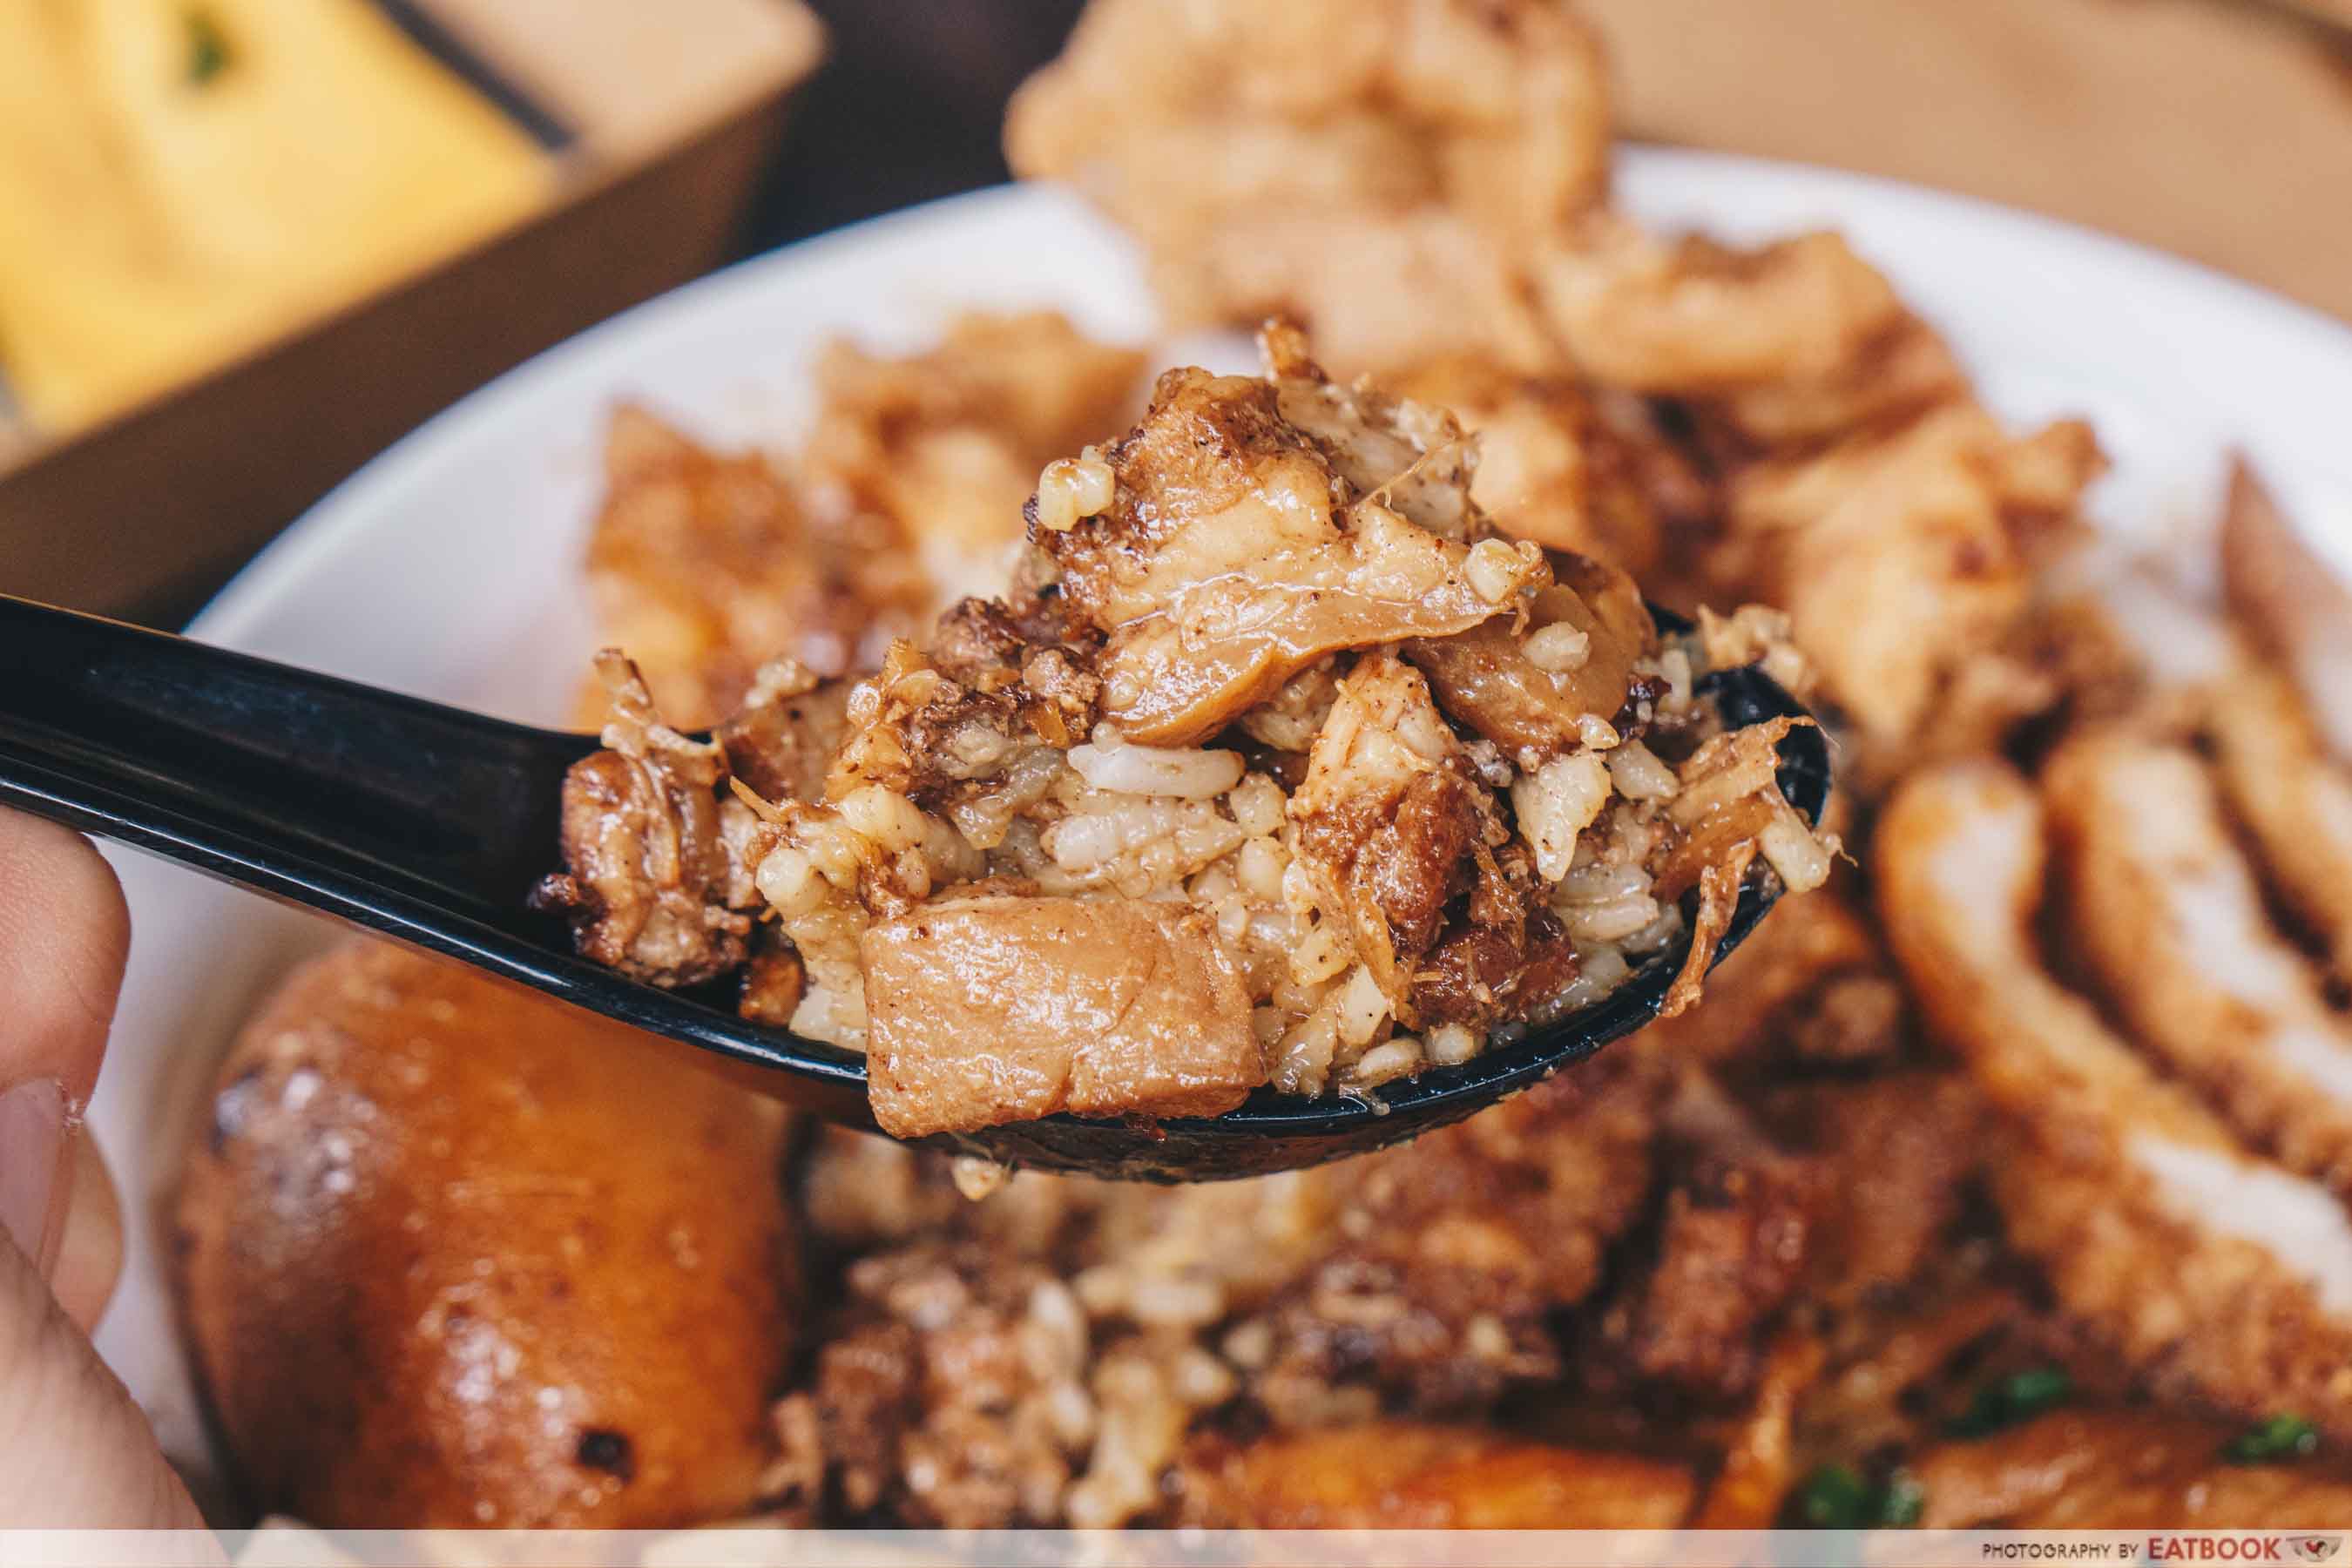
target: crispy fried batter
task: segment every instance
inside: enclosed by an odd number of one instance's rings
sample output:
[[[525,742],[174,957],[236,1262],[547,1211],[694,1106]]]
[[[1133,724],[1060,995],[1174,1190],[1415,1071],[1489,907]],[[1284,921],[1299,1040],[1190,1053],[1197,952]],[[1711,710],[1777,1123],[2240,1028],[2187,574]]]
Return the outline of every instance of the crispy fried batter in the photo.
[[[1454,353],[1398,377],[1392,384],[1402,395],[1451,410],[1479,440],[1479,460],[1471,494],[1504,533],[1555,550],[1591,555],[1645,581],[1665,562],[1669,529],[1689,530],[1709,516],[1715,498],[1687,456],[1668,440],[1647,405],[1634,396],[1595,390],[1567,375],[1517,374],[1487,358]]]
[[[1143,240],[1166,316],[1175,323],[1249,322],[1279,310],[1310,321],[1336,362],[1350,370],[1391,367],[1476,344],[1533,369],[1554,356],[1524,301],[1509,255],[1591,205],[1605,182],[1606,94],[1598,51],[1581,23],[1554,0],[1314,0],[1272,7],[1229,1],[1104,0],[1088,7],[1065,54],[1025,84],[1007,112],[1008,160],[1023,177],[1068,180]]]
[[[826,677],[870,666],[889,637],[912,629],[925,605],[922,592],[870,595],[861,591],[850,556],[810,520],[803,499],[775,464],[757,452],[724,456],[708,450],[640,407],[624,405],[613,416],[605,447],[606,491],[589,547],[588,577],[604,636],[638,662],[662,711],[688,729],[706,728],[740,705],[760,664],[786,655]]]
[[[1901,320],[1901,308],[1888,282],[1833,233],[1813,233],[1753,251],[1735,250],[1695,236],[1672,242],[1650,236],[1622,218],[1597,219],[1547,258],[1538,276],[1543,303],[1576,363],[1603,384],[1654,394],[1704,395],[1778,383],[1820,383],[1845,369],[1863,349]]]
[[[1056,311],[1005,315],[968,314],[955,319],[936,348],[909,357],[878,355],[844,340],[827,346],[814,369],[821,410],[803,449],[803,465],[827,509],[850,515],[862,510],[893,521],[916,550],[924,577],[950,593],[992,585],[1006,551],[1020,536],[1020,510],[1046,462],[1115,434],[1131,416],[1145,359],[1137,351],[1092,342]]]
[[[1729,539],[1717,561],[1740,591],[1787,609],[1798,645],[1819,671],[1824,694],[1847,717],[1881,774],[1901,765],[1904,746],[1927,727],[1939,698],[1971,662],[2002,648],[2028,605],[2028,544],[2034,531],[2069,510],[2074,493],[2099,470],[2097,453],[2080,426],[2059,425],[2021,444],[2005,436],[1984,411],[1964,403],[1936,411],[1895,435],[1857,437],[1816,456],[1764,463],[1741,474],[1732,489]]]

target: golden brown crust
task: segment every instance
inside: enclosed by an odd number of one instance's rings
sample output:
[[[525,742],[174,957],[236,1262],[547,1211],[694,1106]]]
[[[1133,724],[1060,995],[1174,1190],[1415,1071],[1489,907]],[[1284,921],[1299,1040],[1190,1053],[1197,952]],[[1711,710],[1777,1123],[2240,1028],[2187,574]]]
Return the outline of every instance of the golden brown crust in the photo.
[[[950,322],[939,344],[915,355],[887,357],[838,339],[821,353],[814,374],[821,406],[801,458],[819,506],[866,512],[892,521],[915,558],[899,563],[919,580],[927,568],[937,591],[962,592],[970,573],[997,571],[996,559],[1020,537],[1019,510],[1045,463],[1113,435],[1131,420],[1145,362],[1139,352],[1092,341],[1057,311],[968,313]]]
[[[1706,395],[1778,382],[1816,382],[1839,373],[1863,348],[1900,320],[1901,308],[1889,283],[1833,233],[1815,232],[1754,250],[1738,250],[1696,236],[1670,242],[1648,236],[1623,220],[1600,220],[1549,257],[1537,276],[1543,303],[1576,363],[1601,383],[1651,394]]]
[[[1575,1449],[1516,1438],[1487,1429],[1444,1427],[1390,1420],[1341,1428],[1271,1436],[1242,1447],[1207,1445],[1189,1460],[1184,1481],[1188,1521],[1265,1529],[1545,1529],[1570,1521],[1586,1529],[1670,1529],[1681,1523],[1696,1496],[1696,1481],[1687,1468],[1622,1454]]]
[[[782,1115],[678,1049],[446,963],[373,942],[343,947],[298,971],[248,1024],[219,1073],[209,1127],[186,1170],[177,1205],[178,1293],[193,1356],[239,1471],[260,1506],[327,1527],[666,1525],[728,1516],[752,1502],[767,1452],[764,1414],[798,1317],[796,1242],[779,1184]]]
[[[2352,1479],[2339,1459],[2301,1459],[2254,1465],[2225,1463],[2221,1452],[2244,1427],[2185,1416],[2155,1415],[2138,1409],[2059,1412],[1979,1441],[1944,1443],[1920,1455],[1908,1468],[1925,1500],[1922,1528],[2011,1530],[2177,1528],[2203,1531],[2284,1525],[2335,1529],[2352,1524]]]

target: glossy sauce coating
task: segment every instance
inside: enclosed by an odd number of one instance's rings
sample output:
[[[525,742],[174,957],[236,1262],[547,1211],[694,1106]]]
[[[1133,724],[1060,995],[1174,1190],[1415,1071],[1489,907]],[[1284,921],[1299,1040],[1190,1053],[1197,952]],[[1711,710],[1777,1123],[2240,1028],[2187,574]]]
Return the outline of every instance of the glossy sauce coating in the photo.
[[[248,1025],[225,1063],[178,1201],[179,1288],[199,1374],[253,1503],[326,1527],[671,1524],[740,1513],[752,1502],[768,1448],[765,1414],[789,1348],[796,1298],[796,1243],[779,1183],[782,1113],[666,1046],[438,960],[373,942],[343,947],[298,971]]]

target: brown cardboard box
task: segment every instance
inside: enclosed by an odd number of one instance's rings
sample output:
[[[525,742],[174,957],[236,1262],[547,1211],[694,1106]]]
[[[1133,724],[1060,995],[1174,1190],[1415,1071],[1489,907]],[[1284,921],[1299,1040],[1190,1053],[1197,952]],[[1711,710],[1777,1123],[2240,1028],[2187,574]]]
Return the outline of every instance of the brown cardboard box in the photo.
[[[1619,119],[1629,135],[1853,168],[1979,195],[2088,224],[2200,260],[2352,319],[2352,0],[1578,0],[1610,43],[1620,92]]]
[[[400,286],[305,329],[120,419],[62,441],[0,426],[0,592],[128,616],[170,603],[239,562],[340,479],[433,413],[490,376],[593,322],[698,274],[721,258],[782,124],[788,97],[822,54],[822,28],[795,0],[412,0],[451,35],[572,129],[558,197],[532,220]]]

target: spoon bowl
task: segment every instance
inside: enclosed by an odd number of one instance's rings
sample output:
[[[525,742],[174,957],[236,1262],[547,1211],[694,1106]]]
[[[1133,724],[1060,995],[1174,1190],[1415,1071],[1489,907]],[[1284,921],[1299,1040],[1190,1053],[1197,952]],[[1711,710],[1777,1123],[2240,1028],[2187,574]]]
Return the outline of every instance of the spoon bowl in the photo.
[[[597,737],[522,726],[97,617],[0,595],[0,802],[474,965],[565,1001],[752,1068],[764,1092],[828,1120],[872,1131],[862,1055],[741,1018],[725,984],[674,992],[635,982],[578,955],[564,921],[529,908],[530,889],[555,865],[562,780],[572,764],[598,748]],[[1260,1091],[1223,1117],[1149,1122],[1058,1116],[924,1142],[1007,1164],[1115,1178],[1172,1182],[1237,1178],[1307,1166],[1390,1145],[1461,1119],[1580,1060],[1653,1020],[1687,952],[1687,935],[1599,1002],[1455,1067],[1433,1068],[1360,1100]],[[1798,811],[1818,823],[1832,787],[1826,745],[1817,727],[1799,725],[1780,743],[1780,787]],[[1720,672],[1701,682],[1734,726],[1806,711],[1757,668]],[[1751,879],[1714,958],[1717,963],[1755,929],[1778,893]],[[1654,610],[1663,627],[1684,630],[1680,618]]]

